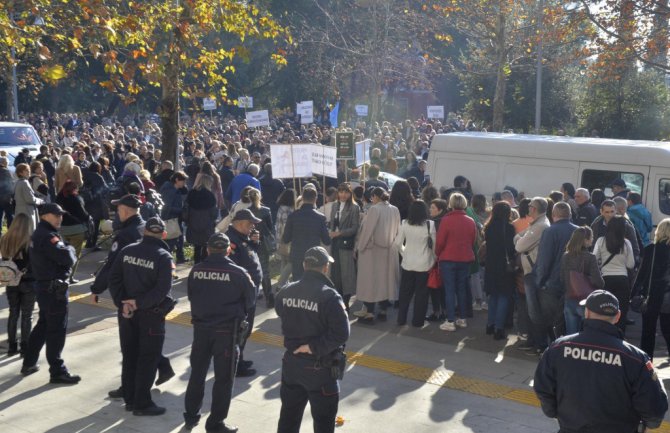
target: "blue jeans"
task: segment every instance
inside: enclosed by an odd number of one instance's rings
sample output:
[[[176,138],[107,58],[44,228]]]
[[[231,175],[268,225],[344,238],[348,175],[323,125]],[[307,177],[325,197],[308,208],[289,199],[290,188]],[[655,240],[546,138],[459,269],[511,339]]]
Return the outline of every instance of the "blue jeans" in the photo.
[[[584,307],[580,306],[578,300],[569,299],[566,297],[564,305],[564,313],[566,329],[566,335],[574,334],[580,332],[584,314]]]
[[[496,330],[503,330],[504,328],[511,299],[511,295],[497,294],[493,294],[489,296],[488,305],[488,318],[487,325],[489,326],[493,325]]]
[[[456,298],[458,299],[459,313],[459,317],[465,319],[467,310],[467,296],[466,292],[468,285],[470,263],[466,262],[439,261],[440,272],[442,277],[445,290],[446,302],[446,312],[448,321],[455,321],[455,306]]]

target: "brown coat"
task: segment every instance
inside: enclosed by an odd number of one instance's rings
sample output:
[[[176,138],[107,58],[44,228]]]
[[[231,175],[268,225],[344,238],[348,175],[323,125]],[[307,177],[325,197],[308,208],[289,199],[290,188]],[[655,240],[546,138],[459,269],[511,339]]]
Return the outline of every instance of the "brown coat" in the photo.
[[[82,174],[80,168],[75,165],[70,172],[66,172],[61,169],[56,168],[55,179],[55,189],[56,193],[60,192],[63,186],[68,179],[73,181],[80,189],[83,185]]]

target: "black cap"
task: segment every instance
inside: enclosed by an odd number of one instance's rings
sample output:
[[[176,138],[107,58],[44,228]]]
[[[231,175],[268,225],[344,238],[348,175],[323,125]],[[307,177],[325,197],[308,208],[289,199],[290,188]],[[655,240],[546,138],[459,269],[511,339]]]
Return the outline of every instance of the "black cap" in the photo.
[[[239,221],[246,220],[251,221],[256,224],[260,223],[262,220],[258,218],[248,209],[242,209],[238,211],[237,211],[234,216],[232,220],[233,222],[235,221]]]
[[[207,240],[207,247],[218,250],[226,250],[230,245],[230,241],[228,236],[223,233],[215,233]]]
[[[30,149],[26,147],[22,149],[22,152],[25,153],[29,153],[30,151]]]
[[[307,250],[305,254],[304,261],[310,263],[310,265],[319,266],[324,266],[328,263],[333,263],[334,260],[322,246],[316,246],[311,248]]]
[[[594,313],[605,316],[614,317],[619,311],[619,301],[613,294],[605,290],[595,290],[584,300],[580,301],[579,305],[586,306],[586,308]]]
[[[67,213],[66,211],[61,208],[58,204],[54,203],[47,203],[42,205],[38,207],[38,212],[40,216],[48,214],[63,215]]]
[[[152,217],[146,222],[145,226],[145,230],[155,234],[162,234],[165,230],[165,225],[163,221],[158,217]]]
[[[612,180],[611,186],[618,186],[624,188],[626,188],[626,184],[624,180],[620,178],[618,178],[613,181]]]
[[[131,194],[127,194],[117,200],[111,200],[112,205],[118,206],[121,205],[137,209],[141,207],[142,203],[140,199],[137,195]]]

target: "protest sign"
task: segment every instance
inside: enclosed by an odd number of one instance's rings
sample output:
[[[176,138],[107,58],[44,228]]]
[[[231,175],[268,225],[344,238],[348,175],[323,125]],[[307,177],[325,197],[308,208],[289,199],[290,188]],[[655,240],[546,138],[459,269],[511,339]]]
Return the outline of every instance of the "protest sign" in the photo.
[[[246,113],[246,123],[249,128],[253,127],[268,126],[270,125],[269,120],[269,115],[268,110],[261,110],[259,111],[252,111]]]
[[[301,117],[301,124],[309,124],[313,122],[313,101],[304,101],[297,104],[297,112]]]
[[[370,150],[371,140],[367,139],[356,143],[356,165],[357,167],[369,162],[370,160]]]
[[[337,158],[344,159],[354,159],[354,136],[353,132],[337,132],[335,137],[335,141],[337,150]]]
[[[444,106],[428,106],[427,109],[427,118],[430,119],[444,119]]]
[[[203,98],[203,110],[207,111],[211,110],[215,110],[217,108],[217,104],[216,99],[212,98]]]
[[[247,96],[242,96],[238,98],[238,107],[247,109],[249,108],[253,108],[253,97]]]
[[[357,116],[361,117],[365,117],[368,116],[368,105],[357,105],[356,104],[355,109]]]

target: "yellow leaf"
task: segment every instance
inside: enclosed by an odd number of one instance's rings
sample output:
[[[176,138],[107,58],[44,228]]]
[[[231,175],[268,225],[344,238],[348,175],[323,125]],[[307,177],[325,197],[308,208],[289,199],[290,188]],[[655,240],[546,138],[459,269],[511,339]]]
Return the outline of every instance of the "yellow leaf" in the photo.
[[[42,75],[47,79],[51,81],[58,81],[66,77],[66,71],[62,65],[55,65],[44,69],[44,70]]]

